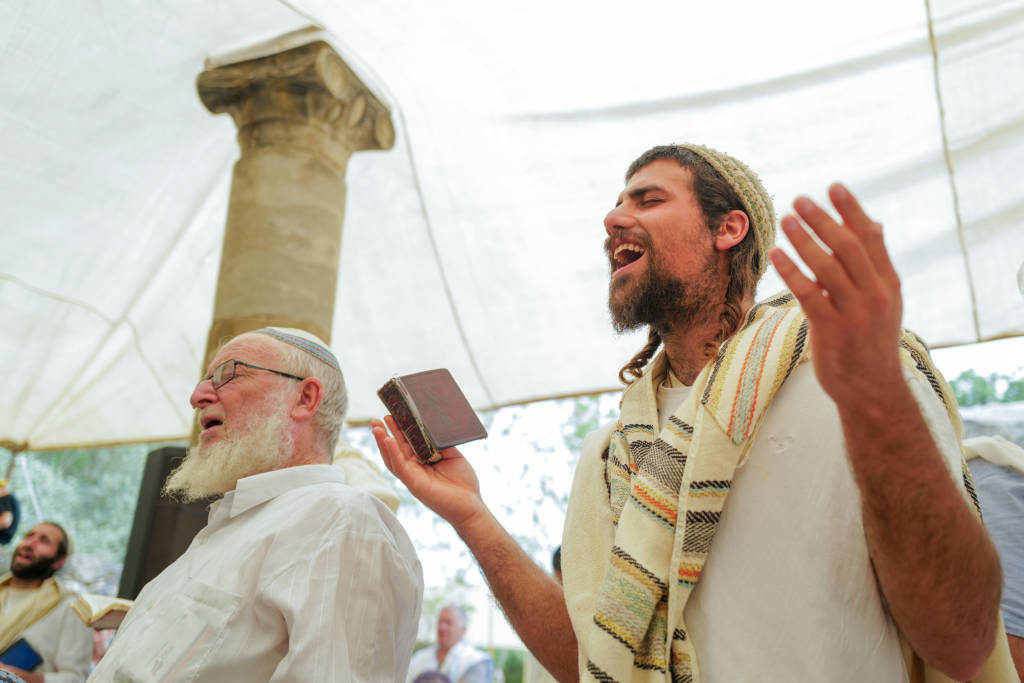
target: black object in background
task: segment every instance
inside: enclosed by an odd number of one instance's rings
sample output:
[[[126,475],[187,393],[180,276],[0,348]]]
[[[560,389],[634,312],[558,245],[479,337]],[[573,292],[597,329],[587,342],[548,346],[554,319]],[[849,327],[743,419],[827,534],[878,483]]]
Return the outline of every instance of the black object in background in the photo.
[[[194,537],[207,523],[210,500],[202,500],[190,503],[184,503],[161,497],[160,492],[171,471],[179,465],[185,455],[185,447],[164,447],[148,454],[140,488],[138,501],[118,591],[118,597],[134,600],[143,586],[184,553]]]
[[[0,498],[0,513],[7,511],[12,512],[12,524],[5,529],[0,529],[0,545],[6,545],[10,543],[16,535],[21,515],[19,502],[13,494],[9,494]]]

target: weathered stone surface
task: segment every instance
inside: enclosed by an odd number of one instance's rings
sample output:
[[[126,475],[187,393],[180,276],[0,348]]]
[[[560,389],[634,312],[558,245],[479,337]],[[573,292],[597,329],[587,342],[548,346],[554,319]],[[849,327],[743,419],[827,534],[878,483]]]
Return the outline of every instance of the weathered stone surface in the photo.
[[[214,312],[202,369],[223,342],[240,333],[266,325],[304,328],[330,342],[346,191],[345,171],[349,157],[354,151],[389,148],[395,140],[390,113],[326,42],[317,41],[267,56],[209,69],[201,73],[196,81],[200,99],[212,113],[230,113],[238,128],[240,159],[235,163]]]

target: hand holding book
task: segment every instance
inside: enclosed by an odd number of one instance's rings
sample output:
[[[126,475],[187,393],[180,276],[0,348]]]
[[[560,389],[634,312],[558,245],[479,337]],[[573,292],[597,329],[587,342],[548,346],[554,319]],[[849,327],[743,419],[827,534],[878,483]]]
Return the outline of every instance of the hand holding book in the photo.
[[[386,467],[407,486],[412,494],[456,528],[487,511],[479,495],[479,487],[475,472],[458,450],[444,445],[484,437],[486,433],[456,385],[457,398],[452,399],[450,389],[455,384],[446,370],[442,374],[425,377],[428,384],[438,381],[449,389],[433,393],[434,399],[420,400],[423,394],[417,376],[401,377],[402,387],[395,386],[392,380],[381,389],[382,398],[393,412],[409,411],[404,418],[405,426],[422,445],[418,454],[394,414],[372,422],[372,431]],[[444,416],[459,413],[465,418],[467,411],[470,417],[468,430],[458,430],[455,437],[445,429],[461,423]],[[412,377],[412,401],[417,410],[415,417],[408,408],[404,393],[408,393],[409,377]],[[456,405],[456,410],[445,410],[444,405]],[[420,422],[426,426],[428,433],[423,435]]]
[[[433,464],[440,460],[442,450],[470,441],[487,437],[486,431],[460,389],[447,369],[436,369],[393,378],[378,390],[378,394],[420,460],[426,464]]]

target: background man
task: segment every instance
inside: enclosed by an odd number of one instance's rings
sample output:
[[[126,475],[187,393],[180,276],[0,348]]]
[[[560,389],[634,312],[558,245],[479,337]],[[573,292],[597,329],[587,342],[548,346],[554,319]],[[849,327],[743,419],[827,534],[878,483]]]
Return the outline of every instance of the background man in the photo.
[[[589,436],[573,484],[562,547],[565,592],[538,568],[496,521],[482,501],[473,471],[455,448],[433,467],[420,466],[392,422],[373,426],[386,464],[421,500],[452,524],[483,567],[495,595],[526,645],[558,679],[728,682],[740,680],[903,680],[909,665],[900,646],[957,681],[975,677],[994,647],[1000,583],[999,558],[964,494],[955,408],[917,339],[901,333],[900,283],[882,241],[881,230],[841,184],[829,189],[839,222],[809,199],[800,197],[781,225],[814,279],[806,277],[774,244],[773,204],[758,179],[742,162],[697,144],[654,147],[630,165],[626,187],[605,219],[611,276],[609,305],[616,330],[648,327],[649,343],[619,374],[627,383],[619,421]],[[792,292],[752,307],[755,287],[770,256]]]
[[[211,508],[209,522],[181,557],[141,590],[109,650],[95,670],[93,680],[286,681],[403,681],[416,636],[423,586],[421,568],[409,538],[384,503],[346,485],[343,471],[329,464],[348,403],[343,378],[334,354],[316,337],[300,330],[266,328],[234,338],[219,350],[190,398],[202,429],[197,444],[166,483],[166,490],[189,500],[224,494]]]
[[[30,672],[14,666],[0,664],[0,668],[13,672],[29,683],[70,683],[84,681],[88,675],[92,646],[91,631],[70,608],[77,596],[70,592],[54,577],[54,573],[66,564],[71,551],[70,539],[63,528],[54,522],[42,522],[31,528],[16,548],[11,561],[10,573],[0,579],[0,651],[6,650],[22,637],[43,660]]]
[[[437,643],[416,652],[411,660],[406,680],[410,683],[422,673],[429,671],[440,671],[453,683],[491,683],[493,672],[493,661],[487,653],[471,646],[463,641],[467,626],[467,618],[464,610],[456,605],[449,604],[443,607],[438,617],[437,630]]]

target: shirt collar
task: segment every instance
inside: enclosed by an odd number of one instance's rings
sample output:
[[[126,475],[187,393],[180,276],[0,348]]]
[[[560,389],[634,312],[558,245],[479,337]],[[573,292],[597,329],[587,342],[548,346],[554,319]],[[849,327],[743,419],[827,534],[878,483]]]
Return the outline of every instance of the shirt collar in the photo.
[[[210,519],[222,508],[226,511],[226,515],[233,518],[262,503],[272,499],[289,490],[319,483],[328,482],[346,483],[345,473],[341,468],[326,464],[317,464],[290,467],[246,477],[239,480],[234,491],[229,492],[211,508]]]

